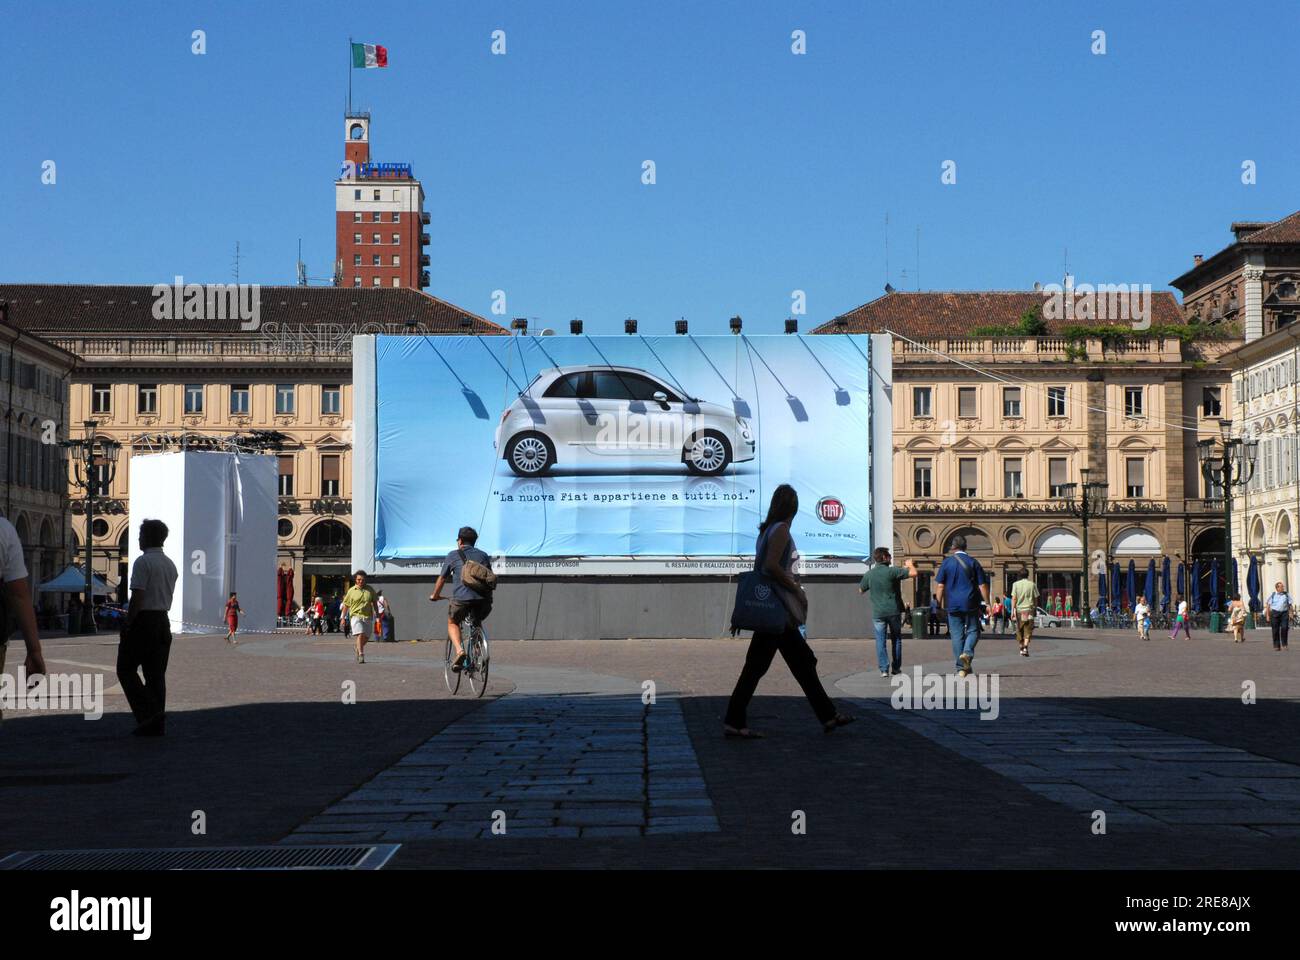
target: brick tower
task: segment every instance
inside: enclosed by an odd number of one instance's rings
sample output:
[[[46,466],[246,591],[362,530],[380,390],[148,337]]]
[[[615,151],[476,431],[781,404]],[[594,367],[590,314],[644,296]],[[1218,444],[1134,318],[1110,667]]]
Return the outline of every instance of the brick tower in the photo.
[[[413,177],[411,163],[372,162],[370,147],[370,113],[353,111],[345,116],[345,159],[336,183],[336,285],[427,288],[429,257],[423,252],[430,239],[423,229],[431,220],[423,208],[424,195],[420,181]]]

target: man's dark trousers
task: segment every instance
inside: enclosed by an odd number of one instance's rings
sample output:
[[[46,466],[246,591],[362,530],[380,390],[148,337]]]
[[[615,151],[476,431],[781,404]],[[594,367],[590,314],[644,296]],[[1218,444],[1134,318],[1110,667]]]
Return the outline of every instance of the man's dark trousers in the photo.
[[[166,690],[165,678],[172,639],[167,611],[144,611],[138,614],[131,627],[121,634],[116,670],[118,679],[137,722],[141,724],[161,718],[165,710]],[[138,668],[143,674],[143,683],[137,672]]]

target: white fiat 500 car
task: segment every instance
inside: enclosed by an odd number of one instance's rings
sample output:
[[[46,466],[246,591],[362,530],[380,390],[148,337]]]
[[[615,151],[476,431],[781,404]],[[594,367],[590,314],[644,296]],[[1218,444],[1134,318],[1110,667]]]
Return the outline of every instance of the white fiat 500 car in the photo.
[[[677,464],[698,475],[720,475],[731,464],[755,459],[756,435],[750,424],[727,407],[686,396],[642,369],[618,366],[568,366],[542,370],[503,413],[495,436],[495,449],[517,476],[541,476],[553,467],[608,467],[635,472],[639,465]]]

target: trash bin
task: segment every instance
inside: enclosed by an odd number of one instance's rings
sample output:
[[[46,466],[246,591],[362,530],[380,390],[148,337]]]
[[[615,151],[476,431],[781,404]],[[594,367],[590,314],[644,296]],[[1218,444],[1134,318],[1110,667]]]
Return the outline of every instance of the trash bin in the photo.
[[[914,608],[911,615],[912,633],[913,638],[920,638],[926,635],[928,615],[928,609]]]
[[[1209,631],[1212,633],[1222,633],[1224,628],[1223,617],[1221,613],[1216,611],[1211,613],[1209,619]]]
[[[1245,629],[1255,629],[1256,625],[1254,612],[1248,612],[1246,618],[1245,625]]]

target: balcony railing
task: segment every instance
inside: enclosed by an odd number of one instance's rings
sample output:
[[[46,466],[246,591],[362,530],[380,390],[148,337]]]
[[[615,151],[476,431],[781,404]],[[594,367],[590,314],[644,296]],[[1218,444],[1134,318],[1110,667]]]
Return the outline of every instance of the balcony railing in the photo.
[[[931,338],[911,341],[894,339],[894,356],[901,361],[915,361],[944,356],[953,356],[971,360],[1023,363],[1076,360],[1130,362],[1143,359],[1158,362],[1177,362],[1182,359],[1181,343],[1177,338],[1146,338],[1136,336],[1106,343],[1099,339],[1070,340],[1062,337],[984,338]]]

